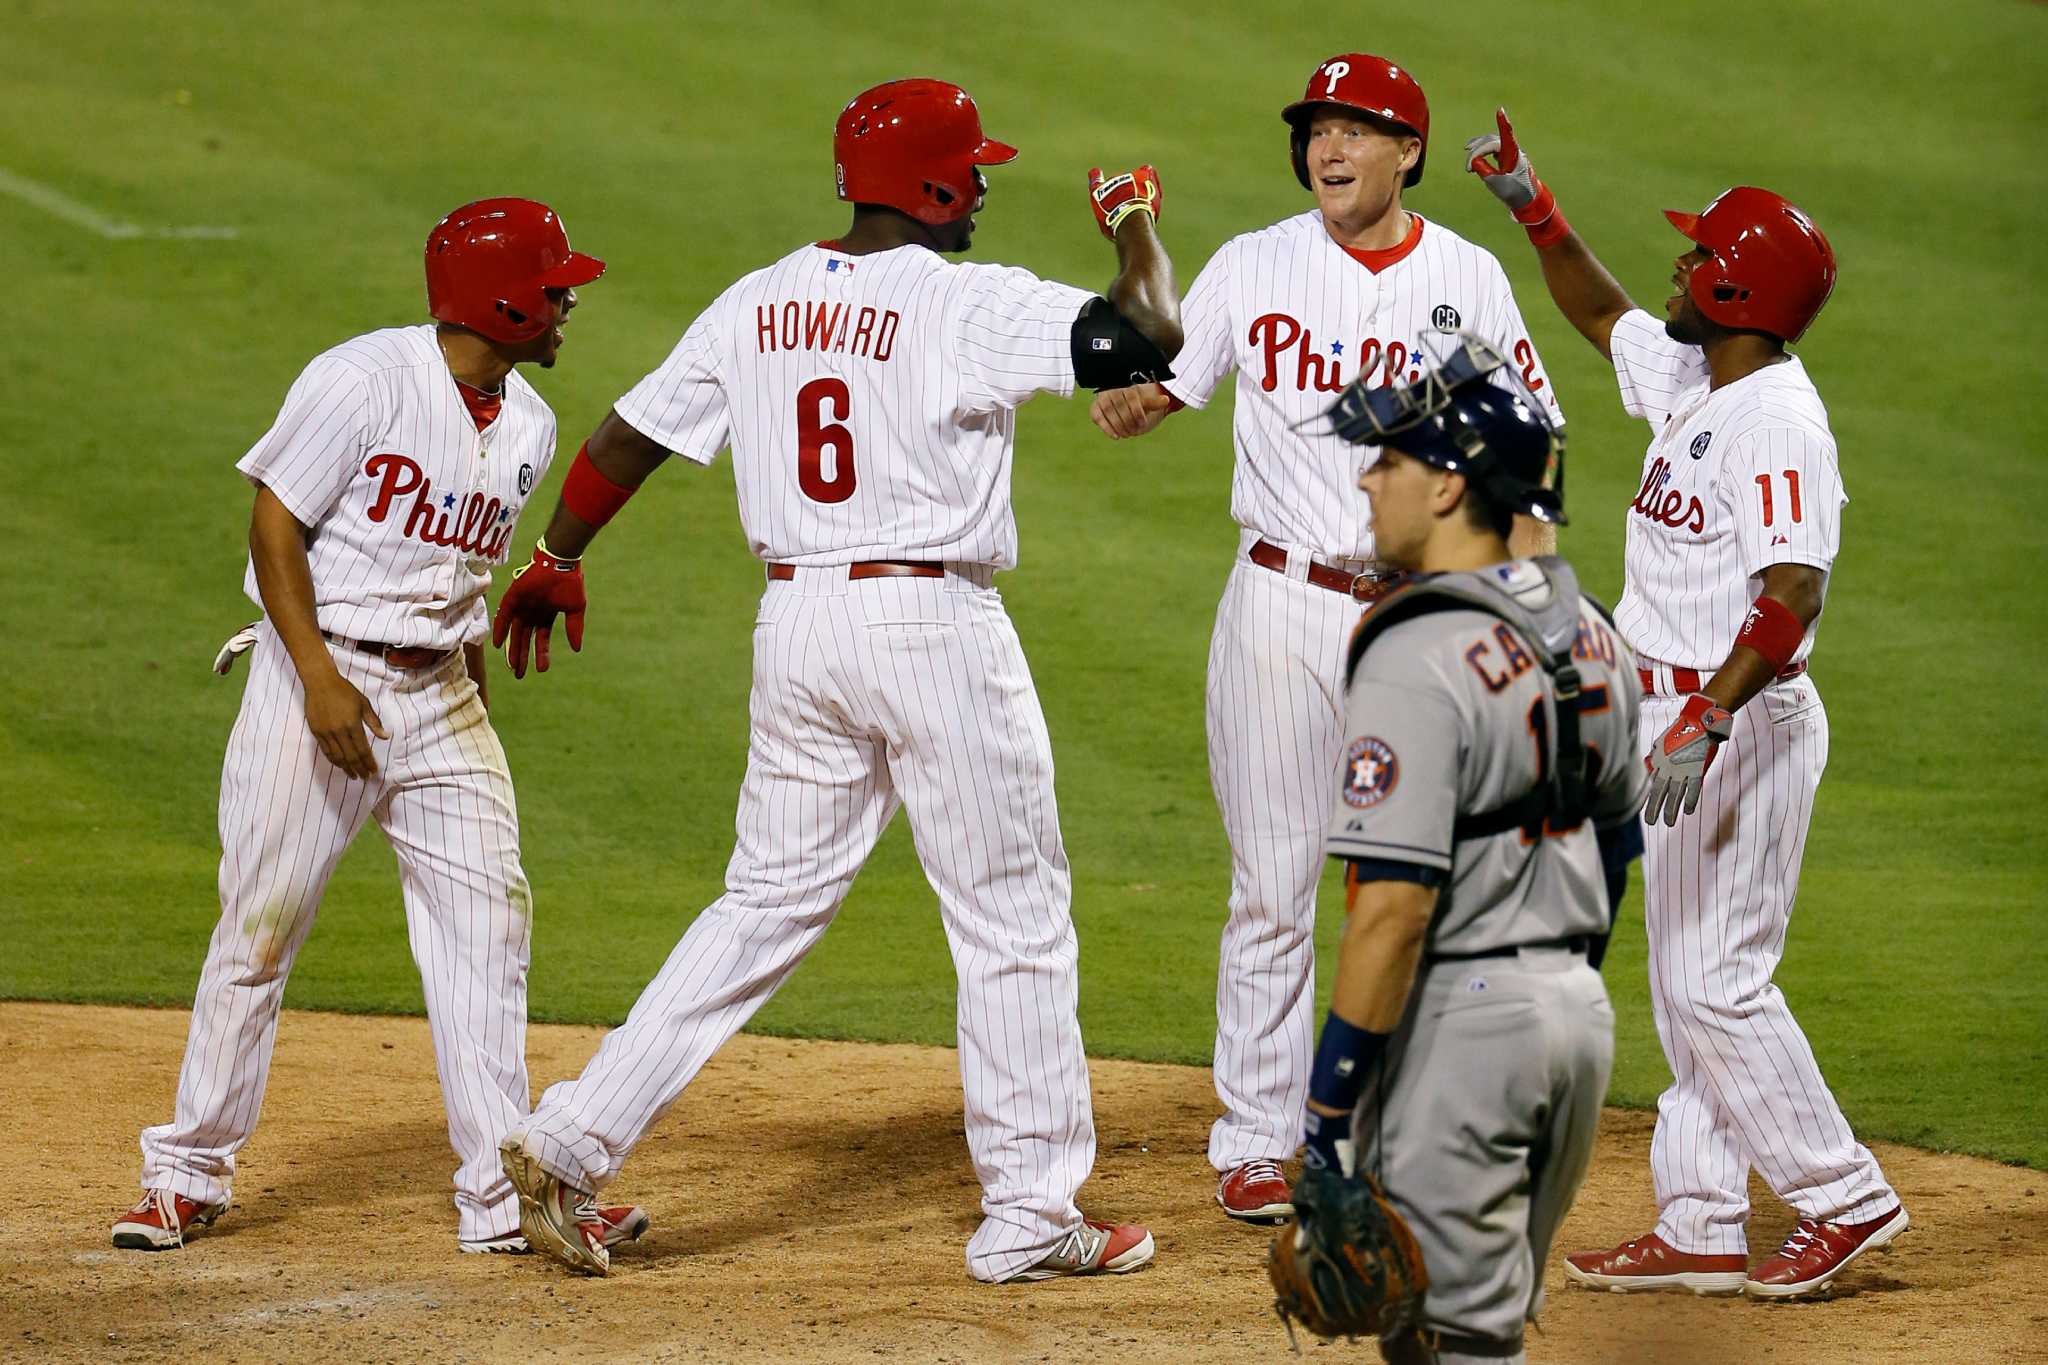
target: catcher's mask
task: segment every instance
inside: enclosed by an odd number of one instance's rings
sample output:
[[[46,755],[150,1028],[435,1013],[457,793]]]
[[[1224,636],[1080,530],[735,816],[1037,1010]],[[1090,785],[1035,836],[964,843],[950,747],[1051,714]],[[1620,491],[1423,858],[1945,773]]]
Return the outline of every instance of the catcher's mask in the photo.
[[[1555,525],[1568,524],[1563,508],[1564,436],[1530,386],[1492,343],[1463,329],[1447,339],[1447,354],[1426,334],[1420,343],[1431,355],[1419,381],[1399,388],[1367,386],[1362,375],[1347,386],[1324,416],[1337,435],[1351,443],[1390,448],[1438,468],[1464,475],[1489,503]]]

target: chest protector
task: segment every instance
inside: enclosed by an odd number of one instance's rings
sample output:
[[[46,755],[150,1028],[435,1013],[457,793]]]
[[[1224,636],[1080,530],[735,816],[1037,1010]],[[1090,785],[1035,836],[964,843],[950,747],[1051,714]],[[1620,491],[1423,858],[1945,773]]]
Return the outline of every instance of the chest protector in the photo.
[[[1380,600],[1363,618],[1349,646],[1346,679],[1347,691],[1368,648],[1392,626],[1437,612],[1478,610],[1501,620],[1532,648],[1550,681],[1555,719],[1547,751],[1542,754],[1536,785],[1521,797],[1493,810],[1457,816],[1452,835],[1459,842],[1488,837],[1516,828],[1540,828],[1547,820],[1560,829],[1576,825],[1590,815],[1597,772],[1590,772],[1580,717],[1582,680],[1571,655],[1579,635],[1581,594],[1572,567],[1559,556],[1542,556],[1523,564],[1507,564],[1488,570],[1422,576]]]

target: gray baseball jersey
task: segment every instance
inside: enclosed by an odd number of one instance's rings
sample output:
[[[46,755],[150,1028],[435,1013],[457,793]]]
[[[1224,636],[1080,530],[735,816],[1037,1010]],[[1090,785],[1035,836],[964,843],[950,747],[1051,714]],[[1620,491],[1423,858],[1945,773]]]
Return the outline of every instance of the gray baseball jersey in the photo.
[[[1365,651],[1350,680],[1343,779],[1326,845],[1332,857],[1418,866],[1449,874],[1428,945],[1433,952],[1468,953],[1606,932],[1609,914],[1593,824],[1615,824],[1640,808],[1647,781],[1636,736],[1640,689],[1633,655],[1598,606],[1579,598],[1572,658],[1582,678],[1581,727],[1589,758],[1592,821],[1454,841],[1455,820],[1506,806],[1543,781],[1556,723],[1554,693],[1535,643],[1495,616],[1477,608],[1438,611],[1393,625]],[[1503,592],[1537,618],[1565,610],[1559,588],[1536,561],[1516,561],[1454,578]]]
[[[1522,629],[1479,607],[1454,607],[1387,622],[1359,656],[1348,691],[1348,743],[1329,852],[1399,877],[1420,866],[1446,875],[1427,947],[1464,958],[1427,960],[1377,1081],[1353,1115],[1363,1168],[1380,1172],[1393,1203],[1416,1235],[1430,1273],[1423,1325],[1443,1335],[1442,1360],[1523,1362],[1522,1327],[1542,1306],[1542,1267],[1585,1174],[1611,1069],[1613,1014],[1598,973],[1561,941],[1605,932],[1610,914],[1593,827],[1632,818],[1648,785],[1636,737],[1639,690],[1634,658],[1597,605],[1579,595],[1568,565],[1550,558],[1435,578],[1439,586],[1507,597]],[[1550,819],[1458,839],[1457,822],[1508,808],[1548,781],[1557,704],[1540,646],[1569,653],[1581,680],[1580,729],[1587,750],[1589,819]]]

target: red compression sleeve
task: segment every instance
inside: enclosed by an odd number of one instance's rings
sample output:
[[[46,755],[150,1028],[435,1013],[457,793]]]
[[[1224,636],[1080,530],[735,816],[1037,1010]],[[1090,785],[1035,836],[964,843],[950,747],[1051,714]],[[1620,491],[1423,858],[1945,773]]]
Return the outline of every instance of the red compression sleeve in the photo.
[[[1791,609],[1774,598],[1761,596],[1754,600],[1736,639],[1737,644],[1751,648],[1764,657],[1775,670],[1782,670],[1789,664],[1804,638],[1806,627]]]
[[[601,473],[589,459],[587,441],[579,450],[565,479],[561,497],[567,510],[592,528],[602,527],[619,511],[636,490],[616,484]]]

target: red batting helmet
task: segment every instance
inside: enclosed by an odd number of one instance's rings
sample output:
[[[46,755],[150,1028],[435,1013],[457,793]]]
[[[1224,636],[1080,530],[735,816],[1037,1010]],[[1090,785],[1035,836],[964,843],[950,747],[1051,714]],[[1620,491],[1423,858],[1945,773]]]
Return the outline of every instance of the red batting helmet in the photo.
[[[544,291],[587,284],[605,272],[604,261],[572,250],[560,220],[548,206],[528,199],[505,197],[476,201],[454,210],[433,228],[426,242],[425,267],[430,315],[438,321],[459,325],[497,341],[515,344],[541,335],[553,322],[554,310]]]
[[[1798,340],[1827,301],[1836,279],[1836,257],[1828,241],[1806,213],[1774,192],[1752,187],[1737,187],[1726,190],[1697,215],[1667,210],[1664,215],[1686,237],[1713,255],[1693,269],[1688,282],[1688,293],[1704,317],[1724,327],[1763,331],[1789,342]]]
[[[932,79],[906,79],[881,84],[856,96],[841,112],[834,129],[837,194],[842,201],[888,205],[934,227],[956,221],[972,213],[979,196],[977,166],[1006,163],[1017,156],[1017,148],[984,137],[975,103],[959,86]]]
[[[1403,183],[1410,187],[1420,182],[1426,157],[1429,122],[1427,101],[1421,87],[1408,71],[1381,57],[1360,53],[1336,55],[1320,64],[1309,79],[1303,98],[1283,108],[1282,117],[1292,128],[1291,146],[1294,169],[1304,188],[1312,188],[1306,157],[1308,129],[1318,106],[1331,105],[1352,109],[1407,129],[1422,141],[1422,150]]]

